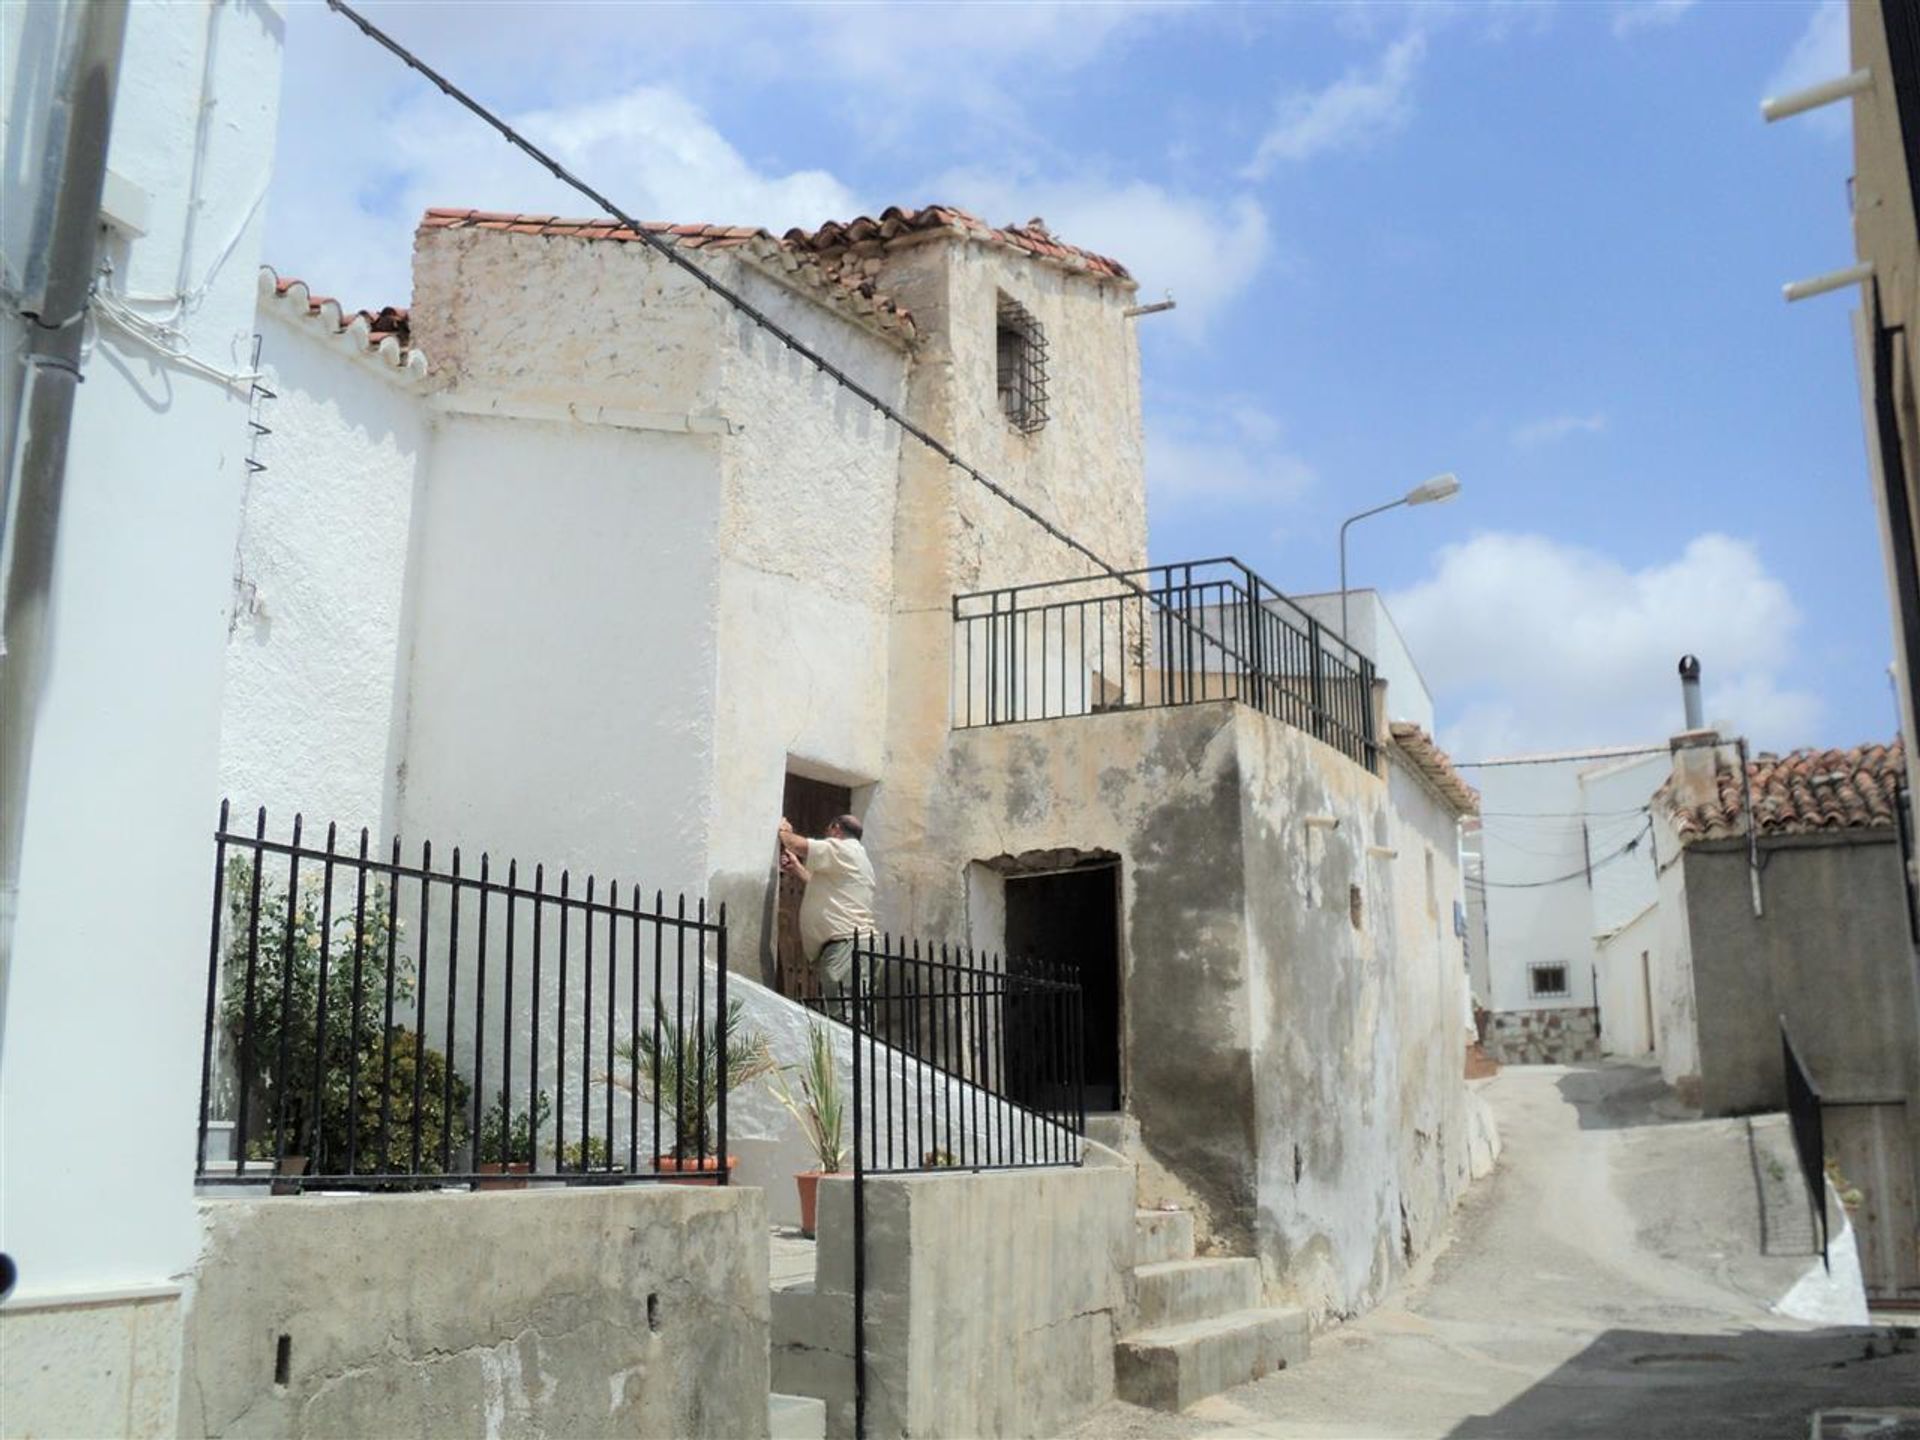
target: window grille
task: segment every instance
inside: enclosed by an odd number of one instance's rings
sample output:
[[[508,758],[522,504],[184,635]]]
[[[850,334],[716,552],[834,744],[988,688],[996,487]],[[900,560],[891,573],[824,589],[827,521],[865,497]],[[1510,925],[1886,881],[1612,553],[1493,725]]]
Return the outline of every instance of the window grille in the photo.
[[[1566,997],[1569,993],[1568,984],[1568,966],[1563,963],[1541,963],[1528,965],[1531,997],[1536,998]]]
[[[1004,294],[999,297],[997,317],[997,384],[1000,407],[1011,425],[1025,434],[1035,433],[1048,422],[1047,345],[1042,325],[1025,307]]]

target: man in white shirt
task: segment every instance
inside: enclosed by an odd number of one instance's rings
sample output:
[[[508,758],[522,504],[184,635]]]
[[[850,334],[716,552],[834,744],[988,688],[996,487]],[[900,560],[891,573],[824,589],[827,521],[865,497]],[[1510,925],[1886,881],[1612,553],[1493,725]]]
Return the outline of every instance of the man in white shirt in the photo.
[[[783,816],[778,832],[781,871],[797,876],[806,887],[799,912],[799,933],[802,949],[820,977],[825,994],[832,997],[846,993],[850,987],[855,936],[872,934],[876,926],[872,911],[875,883],[871,862],[863,846],[861,821],[845,814],[831,823],[822,838],[810,840],[797,834]]]

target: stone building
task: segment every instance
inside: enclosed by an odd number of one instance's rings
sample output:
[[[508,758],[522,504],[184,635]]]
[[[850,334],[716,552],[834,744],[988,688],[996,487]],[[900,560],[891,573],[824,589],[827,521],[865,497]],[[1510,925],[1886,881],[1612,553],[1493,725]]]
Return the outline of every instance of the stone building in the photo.
[[[610,223],[437,209],[419,227],[410,307],[356,314],[268,272],[259,321],[277,398],[246,503],[223,747],[224,784],[235,800],[609,872],[728,903],[736,972],[791,992],[769,834],[782,809],[849,808],[865,817],[886,928],[942,941],[1068,955],[1086,984],[1089,1100],[1160,1192],[1193,1206],[1205,1247],[1259,1258],[1266,1295],[1328,1317],[1362,1310],[1430,1242],[1468,1180],[1458,826],[1475,797],[1418,724],[1395,725],[1369,659],[1243,567],[1149,566],[1133,281],[1119,263],[1064,244],[1039,221],[1002,228],[938,205],[777,236],[746,227],[660,226],[654,231],[974,467],[952,464],[743,319],[650,246]]]

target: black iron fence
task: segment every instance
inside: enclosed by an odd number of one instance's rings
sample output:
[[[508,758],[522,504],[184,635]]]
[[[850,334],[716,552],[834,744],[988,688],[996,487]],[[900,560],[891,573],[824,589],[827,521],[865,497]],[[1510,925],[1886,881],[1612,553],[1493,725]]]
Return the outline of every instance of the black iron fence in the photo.
[[[954,597],[954,725],[962,728],[1219,700],[1239,700],[1317,737],[1368,768],[1376,766],[1377,738],[1373,706],[1374,663],[1237,560],[1221,558],[1139,569],[1120,579],[1107,576],[998,588]]]
[[[366,829],[345,853],[331,824],[322,845],[306,844],[297,814],[288,840],[269,839],[264,808],[251,834],[234,832],[224,803],[217,832],[196,1165],[201,1184],[262,1184],[296,1174],[327,1188],[401,1188],[453,1183],[516,1184],[520,1173],[579,1185],[686,1176],[726,1184],[727,1089],[742,1067],[762,1065],[727,994],[725,913],[616,884],[534,868],[530,884],[513,861],[501,873],[484,854],[469,874],[456,847],[442,870],[427,842],[407,861],[397,837],[385,856],[372,852]]]
[[[1818,1229],[1823,1264],[1829,1264],[1824,1135],[1821,1093],[1798,1054],[1783,1016],[1779,1023],[1790,1129],[1813,1217]]]
[[[1081,988],[1063,969],[1039,960],[1007,960],[878,935],[857,943],[846,990],[807,999],[806,1005],[849,1026],[853,1033],[852,1078],[853,1157],[856,1173],[894,1173],[949,1168],[976,1170],[1079,1164],[1085,1123]]]
[[[928,945],[884,935],[856,940],[845,985],[808,999],[806,1005],[848,1026],[852,1033],[851,1092],[854,1258],[855,1435],[866,1435],[866,1178],[871,1174],[1022,1169],[1079,1165],[1083,1159],[1085,1122],[1082,990],[1069,969],[1049,962],[978,955],[970,949]]]

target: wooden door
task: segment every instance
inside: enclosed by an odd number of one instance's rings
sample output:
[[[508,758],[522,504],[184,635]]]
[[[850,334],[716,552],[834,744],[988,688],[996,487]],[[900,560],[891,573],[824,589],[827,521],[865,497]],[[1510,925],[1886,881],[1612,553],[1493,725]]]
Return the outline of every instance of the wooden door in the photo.
[[[779,880],[776,931],[776,986],[782,994],[798,1000],[819,994],[817,979],[803,955],[799,938],[798,917],[804,886],[799,879],[781,874]],[[811,839],[820,837],[831,822],[851,810],[851,792],[845,787],[788,773],[785,782],[781,812],[799,833]]]

